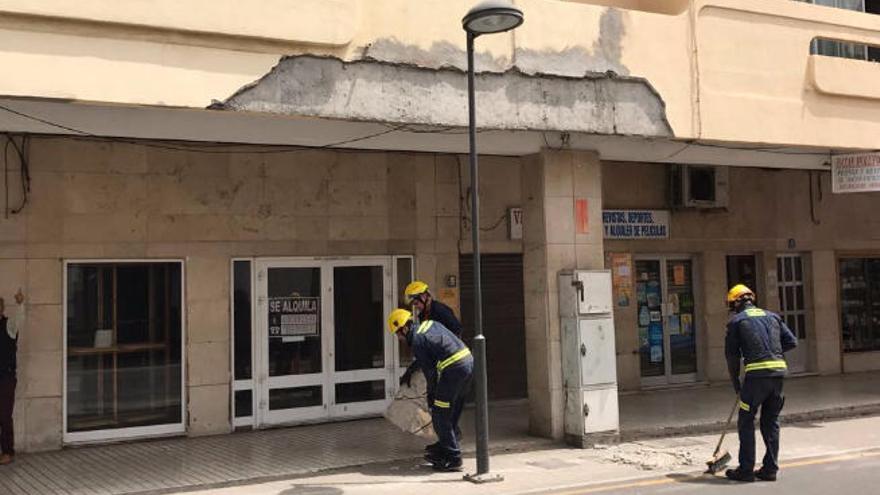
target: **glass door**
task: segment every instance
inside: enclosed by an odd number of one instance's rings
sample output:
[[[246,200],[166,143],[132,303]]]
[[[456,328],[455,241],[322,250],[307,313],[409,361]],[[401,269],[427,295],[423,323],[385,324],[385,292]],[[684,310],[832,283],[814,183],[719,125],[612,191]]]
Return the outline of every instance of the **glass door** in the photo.
[[[257,418],[258,424],[275,424],[318,419],[328,416],[329,395],[324,357],[329,348],[326,324],[327,306],[320,262],[287,262],[258,262],[258,321],[257,330],[259,374],[256,386],[259,396]]]
[[[666,367],[667,357],[662,309],[664,305],[661,260],[657,259],[635,260],[636,276],[636,289],[640,360],[642,381],[643,385],[657,385],[666,383]]]
[[[667,372],[670,383],[694,382],[697,377],[697,364],[695,322],[695,309],[693,279],[693,261],[689,259],[671,259],[666,261],[667,272],[666,283],[667,303],[665,317],[669,336],[667,345],[670,351],[670,364]]]
[[[693,277],[693,263],[691,259],[655,257],[635,260],[636,278],[637,316],[642,384],[646,386],[657,386],[695,381],[697,377],[696,323]]]
[[[390,311],[393,299],[391,263],[390,257],[346,260],[257,260],[257,330],[254,335],[257,343],[255,392],[259,398],[255,420],[257,426],[285,424],[382,413],[393,394],[396,378],[393,338],[384,328],[384,316]]]
[[[386,399],[391,397],[394,391],[393,342],[384,325],[385,315],[391,311],[390,302],[394,297],[388,282],[390,276],[390,265],[386,262],[376,264],[359,261],[335,262],[332,267],[333,317],[332,323],[333,335],[330,352],[332,364],[332,401],[331,416],[338,417],[359,414],[382,413],[386,406]]]

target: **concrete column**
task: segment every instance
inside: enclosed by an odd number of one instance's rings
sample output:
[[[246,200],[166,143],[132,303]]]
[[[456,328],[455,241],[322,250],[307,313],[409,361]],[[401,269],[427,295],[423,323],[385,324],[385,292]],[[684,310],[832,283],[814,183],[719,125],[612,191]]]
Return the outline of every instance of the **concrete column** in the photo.
[[[189,424],[188,433],[193,436],[231,432],[232,428],[230,413],[230,381],[229,296],[229,260],[225,257],[191,257],[186,262],[187,308],[187,337],[186,341],[188,414]]]
[[[530,430],[532,434],[560,439],[563,434],[563,410],[564,406],[561,362],[557,278],[559,271],[566,269],[601,269],[604,265],[602,224],[601,169],[599,158],[595,153],[563,151],[545,151],[524,160],[522,186],[524,202],[524,275],[528,385],[530,404]],[[585,201],[587,213],[584,218],[578,218],[578,201]]]
[[[816,333],[815,337],[816,355],[816,371],[822,374],[836,374],[842,372],[841,353],[841,345],[840,314],[838,304],[838,284],[835,252],[830,251],[813,251],[811,259],[813,303]]]
[[[728,378],[724,348],[724,343],[728,318],[728,312],[725,302],[728,289],[727,285],[726,262],[725,253],[716,251],[703,252],[701,269],[702,277],[702,292],[704,313],[702,319],[702,331],[698,330],[698,341],[703,341],[704,356],[702,369],[705,378],[711,381],[722,381]]]

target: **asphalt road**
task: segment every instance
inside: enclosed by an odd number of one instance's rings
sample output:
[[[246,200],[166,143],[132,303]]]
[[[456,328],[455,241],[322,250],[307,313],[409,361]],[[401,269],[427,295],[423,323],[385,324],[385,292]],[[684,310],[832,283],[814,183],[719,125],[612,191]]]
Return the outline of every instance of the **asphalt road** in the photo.
[[[783,464],[777,482],[736,483],[727,480],[721,475],[714,477],[696,474],[686,475],[671,475],[652,479],[552,492],[553,495],[579,495],[600,494],[604,495],[681,494],[726,494],[821,495],[871,495],[880,494],[880,449],[846,455],[805,459]]]

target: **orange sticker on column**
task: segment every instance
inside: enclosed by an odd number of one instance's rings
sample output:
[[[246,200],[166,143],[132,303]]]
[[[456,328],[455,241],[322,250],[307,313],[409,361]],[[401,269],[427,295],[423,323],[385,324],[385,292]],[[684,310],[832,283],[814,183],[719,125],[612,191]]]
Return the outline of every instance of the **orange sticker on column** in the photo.
[[[589,234],[588,208],[588,201],[585,199],[578,199],[575,201],[576,219],[576,233],[581,234]]]

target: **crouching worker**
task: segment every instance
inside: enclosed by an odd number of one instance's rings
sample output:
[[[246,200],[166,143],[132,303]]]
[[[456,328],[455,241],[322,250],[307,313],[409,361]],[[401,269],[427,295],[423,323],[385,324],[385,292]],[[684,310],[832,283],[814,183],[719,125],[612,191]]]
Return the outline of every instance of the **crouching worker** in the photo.
[[[411,312],[404,309],[396,309],[388,316],[389,331],[397,336],[399,340],[409,345],[426,378],[428,385],[428,396],[434,430],[438,438],[437,444],[425,456],[435,469],[441,471],[460,471],[462,464],[459,440],[456,432],[462,409],[465,391],[472,377],[473,367],[473,359],[470,351],[464,343],[442,324],[428,320],[415,327]]]

